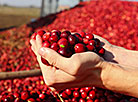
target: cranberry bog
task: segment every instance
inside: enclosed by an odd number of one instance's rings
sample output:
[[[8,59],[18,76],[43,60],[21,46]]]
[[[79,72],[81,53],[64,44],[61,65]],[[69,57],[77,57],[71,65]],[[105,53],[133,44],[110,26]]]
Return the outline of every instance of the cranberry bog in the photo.
[[[39,66],[36,60],[36,57],[31,50],[29,42],[31,35],[41,29],[45,29],[47,31],[51,31],[55,29],[58,30],[63,31],[67,30],[71,32],[81,32],[92,33],[100,36],[108,40],[112,44],[133,50],[138,50],[138,23],[137,25],[138,19],[138,2],[131,2],[115,0],[100,0],[98,1],[82,2],[73,8],[54,14],[42,18],[38,18],[35,22],[31,22],[27,24],[1,32],[0,33],[0,74],[4,72],[30,71],[35,70],[39,70]],[[59,101],[72,102],[138,102],[138,99],[133,97],[117,93],[107,90],[93,87],[77,88],[66,89],[58,93],[62,99],[61,99],[52,94],[49,89],[45,84],[41,75],[39,76],[34,76],[23,78],[11,78],[4,80],[1,79],[0,84],[0,102],[54,102]]]

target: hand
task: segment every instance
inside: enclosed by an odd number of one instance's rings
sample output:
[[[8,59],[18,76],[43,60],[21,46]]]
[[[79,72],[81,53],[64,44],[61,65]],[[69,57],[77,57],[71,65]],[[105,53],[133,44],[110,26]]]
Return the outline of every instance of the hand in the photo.
[[[117,62],[119,61],[115,60],[115,56],[113,52],[112,53],[113,49],[114,47],[115,49],[115,46],[111,44],[105,39],[99,36],[94,34],[94,37],[99,39],[101,41],[101,45],[102,45],[104,49],[105,47],[105,53],[103,57],[104,59],[105,60],[109,62],[110,62],[119,63]]]
[[[43,48],[42,45],[42,40],[40,36],[38,34],[36,37],[36,40],[33,40],[33,39],[30,41],[32,45],[32,50],[33,50],[37,57],[38,62],[39,62],[46,85],[53,87],[57,90],[61,90],[67,88],[75,87],[94,86],[103,87],[102,83],[104,79],[104,74],[101,73],[103,73],[105,69],[101,67],[102,65],[103,59],[96,54],[92,52],[77,53],[73,55],[69,58],[66,58],[62,56],[55,51],[49,48]],[[41,61],[41,56],[47,60],[49,62],[50,66],[46,65],[44,65]]]

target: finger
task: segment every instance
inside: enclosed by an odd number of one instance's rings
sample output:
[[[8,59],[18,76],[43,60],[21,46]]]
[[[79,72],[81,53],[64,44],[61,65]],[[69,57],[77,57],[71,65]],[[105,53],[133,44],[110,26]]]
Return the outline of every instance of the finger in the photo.
[[[36,38],[37,50],[41,47],[42,47],[42,39],[40,35],[36,35]]]
[[[36,41],[33,39],[31,39],[30,42],[34,50],[36,50]]]
[[[71,66],[69,59],[70,58],[66,58],[62,56],[55,51],[49,48],[47,48],[43,47],[39,49],[38,53],[50,63],[48,64],[55,66],[60,69],[65,71],[68,72],[68,67],[72,67]]]

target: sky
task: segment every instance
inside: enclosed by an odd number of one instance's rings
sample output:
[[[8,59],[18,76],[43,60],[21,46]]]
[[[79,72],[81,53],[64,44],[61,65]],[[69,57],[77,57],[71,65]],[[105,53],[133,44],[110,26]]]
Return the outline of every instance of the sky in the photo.
[[[7,4],[11,6],[15,6],[26,7],[32,5],[38,7],[42,6],[41,5],[41,1],[43,0],[0,0],[0,4],[3,5],[3,4]],[[66,5],[73,6],[79,3],[77,2],[80,0],[59,0],[59,5]]]
[[[0,0],[0,4],[3,4],[1,5],[6,4],[7,4],[11,6],[17,6],[24,7],[33,6],[40,7],[41,5],[41,1],[43,0]],[[79,3],[77,2],[80,0],[59,0],[59,5],[68,5],[72,7],[73,6]],[[129,1],[138,1],[138,0],[126,0]]]

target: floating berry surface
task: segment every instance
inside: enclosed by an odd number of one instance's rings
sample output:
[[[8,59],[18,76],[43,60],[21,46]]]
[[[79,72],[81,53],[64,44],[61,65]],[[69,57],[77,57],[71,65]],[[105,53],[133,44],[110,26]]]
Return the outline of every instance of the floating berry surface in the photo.
[[[115,0],[99,0],[97,1],[83,2],[73,8],[54,14],[42,18],[38,18],[37,21],[28,23],[17,28],[15,28],[1,32],[0,33],[0,72],[27,70],[35,69],[39,68],[38,64],[36,60],[35,56],[31,50],[29,42],[31,36],[34,32],[38,32],[40,29],[44,29],[47,31],[51,31],[55,29],[62,31],[67,30],[73,32],[79,32],[83,31],[87,33],[97,34],[108,40],[110,43],[127,48],[127,49],[138,50],[138,40],[137,42],[138,36],[138,2],[130,2]],[[30,77],[21,79],[5,80],[0,80],[0,101],[3,102],[54,102],[57,100],[52,96],[47,88],[44,83],[42,76],[38,77]],[[135,98],[112,92],[108,90],[101,89],[93,87],[89,88],[75,88],[63,90],[60,94],[66,102],[74,100],[74,101],[87,102],[137,102],[138,100]],[[83,91],[88,90],[90,91]],[[14,95],[14,97],[11,96]]]

